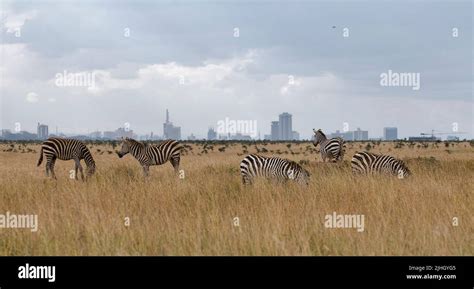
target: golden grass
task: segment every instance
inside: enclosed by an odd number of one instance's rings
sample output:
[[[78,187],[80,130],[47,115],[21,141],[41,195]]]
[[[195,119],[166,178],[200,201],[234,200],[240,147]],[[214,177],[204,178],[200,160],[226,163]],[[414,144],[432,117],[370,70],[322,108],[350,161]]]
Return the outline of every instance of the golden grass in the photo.
[[[474,255],[474,150],[469,143],[456,143],[451,146],[429,144],[430,147],[394,148],[395,143],[382,143],[371,148],[371,152],[386,153],[405,159],[414,177],[402,180],[386,177],[356,177],[351,174],[349,161],[354,152],[363,150],[367,144],[349,143],[344,164],[324,164],[309,143],[291,144],[292,155],[286,144],[258,145],[259,149],[265,147],[269,152],[263,155],[274,155],[279,149],[283,158],[310,161],[304,165],[311,173],[310,187],[301,187],[292,183],[281,185],[263,181],[246,188],[241,183],[239,164],[243,156],[242,144],[233,143],[223,152],[217,151],[224,145],[216,145],[205,154],[201,144],[192,144],[192,150],[182,157],[181,167],[185,173],[185,179],[175,177],[171,164],[151,167],[149,179],[145,179],[136,160],[129,155],[121,160],[114,154],[107,153],[112,147],[94,145],[91,149],[98,167],[97,174],[87,182],[70,180],[68,171],[73,168],[73,162],[57,161],[56,166],[57,181],[45,178],[44,165],[36,167],[39,151],[39,145],[25,145],[37,152],[22,153],[17,143],[14,150],[9,152],[10,144],[0,144],[0,213],[38,214],[39,230],[35,234],[27,229],[0,229],[0,255]],[[339,214],[365,214],[365,231],[360,233],[353,229],[329,229],[324,227],[324,216],[335,212]],[[255,146],[246,144],[248,153],[256,153]],[[453,217],[459,218],[459,226],[452,226]],[[125,217],[130,217],[130,226],[125,226]],[[234,226],[237,216],[241,226]]]

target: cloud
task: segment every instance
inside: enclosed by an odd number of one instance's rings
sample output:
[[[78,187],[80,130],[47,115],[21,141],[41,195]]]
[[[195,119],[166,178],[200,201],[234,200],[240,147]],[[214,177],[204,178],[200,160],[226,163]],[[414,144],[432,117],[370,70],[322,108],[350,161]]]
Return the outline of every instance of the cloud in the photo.
[[[33,92],[29,92],[26,97],[26,101],[30,103],[35,103],[39,101],[39,98],[37,93]]]
[[[362,9],[361,4],[306,2],[295,5],[288,2],[243,5],[204,3],[196,5],[165,3],[159,4],[160,10],[153,2],[136,5],[129,1],[111,10],[109,3],[87,1],[79,3],[17,2],[9,6],[3,29],[8,32],[0,46],[2,57],[0,64],[2,108],[1,119],[6,126],[18,121],[33,128],[38,121],[62,128],[69,127],[69,132],[86,133],[91,129],[110,130],[129,122],[134,130],[140,133],[161,133],[165,109],[170,109],[172,121],[181,126],[184,137],[190,133],[204,137],[208,127],[225,118],[257,120],[262,135],[269,132],[271,120],[277,119],[280,112],[287,111],[294,115],[293,124],[303,137],[309,137],[312,126],[330,130],[341,129],[343,121],[370,131],[372,136],[377,136],[383,125],[397,125],[402,136],[432,129],[442,130],[456,120],[472,134],[472,78],[471,63],[464,61],[472,56],[472,24],[469,20],[470,3],[449,2],[430,5],[414,4],[411,13],[391,2],[373,3],[370,9]],[[380,73],[389,70],[421,73],[423,87],[419,90],[379,86]],[[65,72],[94,75],[94,86],[56,86],[55,75]],[[448,28],[454,23],[461,28],[460,37],[453,39]],[[25,95],[29,92],[35,93],[35,105],[25,105]],[[350,28],[350,37],[344,40],[339,29],[346,26]],[[22,27],[22,38],[10,34],[16,27]],[[123,37],[123,27],[131,27],[131,38]],[[418,49],[425,43],[436,43],[429,51]],[[240,27],[240,38],[233,37],[233,27]],[[391,19],[406,18],[407,27]],[[43,111],[55,111],[47,115]]]
[[[126,78],[114,77],[112,70],[93,70],[96,77],[95,87],[91,87],[88,91],[95,94],[103,94],[110,90],[129,89],[140,89],[151,84],[165,83],[167,87],[187,86],[191,86],[203,88],[215,88],[222,82],[239,74],[244,74],[247,68],[255,62],[258,52],[254,50],[250,50],[244,56],[217,61],[205,60],[202,65],[192,66],[180,64],[176,62],[172,62],[160,64],[152,64],[144,66],[138,69],[135,74],[136,78]]]
[[[37,10],[32,10],[21,13],[16,13],[12,11],[7,8],[4,12],[5,17],[3,22],[2,25],[2,30],[6,30],[7,33],[15,33],[24,26],[26,22],[33,19],[37,16],[38,12]]]

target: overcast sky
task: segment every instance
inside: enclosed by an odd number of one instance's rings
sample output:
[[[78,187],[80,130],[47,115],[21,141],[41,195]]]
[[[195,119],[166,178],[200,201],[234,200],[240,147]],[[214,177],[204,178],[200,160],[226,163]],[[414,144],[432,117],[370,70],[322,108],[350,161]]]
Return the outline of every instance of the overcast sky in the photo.
[[[434,130],[450,132],[456,122],[459,131],[469,132],[466,137],[473,138],[473,89],[472,1],[188,1],[2,1],[1,82],[1,128],[14,129],[15,123],[20,123],[24,130],[35,131],[37,122],[48,124],[53,132],[56,126],[65,133],[85,133],[97,130],[113,130],[128,123],[135,132],[162,134],[166,107],[170,110],[171,120],[182,128],[183,139],[191,133],[201,137],[206,136],[208,127],[227,117],[233,120],[256,120],[262,137],[270,132],[270,121],[278,119],[278,114],[289,111],[293,116],[293,126],[305,139],[310,137],[312,128],[321,128],[329,133],[342,128],[345,121],[351,131],[358,127],[369,130],[369,137],[380,137],[384,126],[397,126],[401,138]],[[381,86],[381,73],[395,72],[420,73],[420,89],[407,86]],[[57,86],[57,75],[66,72],[94,75],[94,86]]]

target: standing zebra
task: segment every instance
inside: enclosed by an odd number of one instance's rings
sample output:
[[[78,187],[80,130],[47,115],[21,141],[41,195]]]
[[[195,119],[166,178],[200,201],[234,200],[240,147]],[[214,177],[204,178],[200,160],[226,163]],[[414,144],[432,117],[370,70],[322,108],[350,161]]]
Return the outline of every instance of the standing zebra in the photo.
[[[261,177],[275,179],[281,182],[289,180],[294,180],[298,183],[308,185],[309,183],[310,176],[309,172],[293,161],[288,160],[275,157],[267,157],[251,154],[244,158],[240,164],[240,167],[243,184],[251,184],[254,177]]]
[[[394,158],[394,157],[386,155],[377,155],[372,153],[366,152],[356,152],[351,161],[352,170],[354,173],[369,174],[379,173],[395,175],[401,178],[411,175],[411,173],[404,163],[403,161]]]
[[[332,162],[342,161],[345,151],[345,145],[343,139],[338,137],[334,138],[328,139],[321,129],[317,130],[313,129],[314,135],[314,140],[313,145],[316,147],[319,143],[320,147],[320,153],[324,163],[328,157]]]
[[[47,160],[46,167],[46,175],[49,176],[49,172],[51,172],[53,178],[57,179],[54,171],[54,167],[56,159],[65,160],[69,160],[73,159],[75,162],[75,179],[78,180],[77,173],[79,168],[81,175],[81,179],[84,180],[83,169],[80,162],[83,158],[87,166],[87,177],[90,177],[95,171],[96,167],[95,162],[89,150],[85,144],[78,140],[73,139],[55,138],[50,138],[43,142],[40,152],[40,155],[37,166],[40,166],[43,160],[43,152]]]
[[[149,145],[130,138],[125,138],[122,142],[121,147],[121,151],[117,153],[120,158],[129,153],[138,160],[142,167],[145,176],[149,176],[149,166],[156,165],[161,165],[169,161],[172,165],[177,173],[179,169],[180,157],[182,146],[178,141],[172,140],[166,140],[157,145]]]

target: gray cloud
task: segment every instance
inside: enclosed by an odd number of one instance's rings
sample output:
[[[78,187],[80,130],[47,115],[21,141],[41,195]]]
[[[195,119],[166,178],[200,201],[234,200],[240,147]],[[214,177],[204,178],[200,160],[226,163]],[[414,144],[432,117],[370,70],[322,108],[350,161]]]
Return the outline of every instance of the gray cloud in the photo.
[[[165,109],[170,108],[174,122],[182,126],[184,135],[192,133],[204,136],[209,126],[226,117],[257,120],[262,135],[269,132],[269,123],[285,110],[293,114],[295,128],[308,138],[313,127],[320,127],[329,131],[342,128],[342,122],[347,121],[351,126],[369,129],[372,137],[380,136],[383,126],[397,125],[402,136],[413,135],[430,129],[449,130],[453,122],[458,122],[461,130],[473,137],[472,60],[472,3],[468,1],[420,2],[371,1],[307,2],[205,2],[93,1],[65,3],[47,1],[43,2],[5,2],[4,9],[12,24],[21,26],[21,37],[17,37],[3,25],[2,58],[2,128],[11,128],[15,122],[21,122],[25,128],[32,130],[38,121],[67,130],[80,132],[113,129],[128,121],[138,133],[161,133]],[[66,70],[70,72],[98,72],[97,91],[82,87],[58,87],[54,85],[54,76]],[[400,72],[416,72],[421,74],[421,90],[415,91],[406,87],[383,87],[379,85],[380,74],[389,70]],[[297,85],[288,86],[288,75],[295,77]],[[453,27],[459,28],[459,37],[452,38]],[[344,27],[349,28],[349,38],[342,37]],[[32,92],[38,101],[28,101],[28,95]],[[233,37],[234,27],[239,29],[240,37]],[[130,37],[124,37],[125,28],[130,28]],[[178,84],[181,76],[188,82],[184,85]]]

